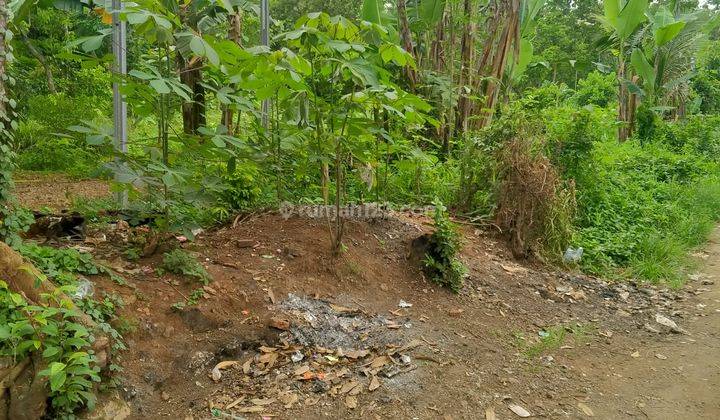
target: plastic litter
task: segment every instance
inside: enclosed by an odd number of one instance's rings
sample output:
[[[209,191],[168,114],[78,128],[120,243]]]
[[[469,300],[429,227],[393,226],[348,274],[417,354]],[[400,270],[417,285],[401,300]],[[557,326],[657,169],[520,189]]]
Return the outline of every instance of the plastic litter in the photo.
[[[412,303],[407,302],[403,300],[400,300],[398,307],[403,308],[409,308],[413,306]]]
[[[86,279],[81,279],[78,283],[75,293],[72,296],[75,300],[79,300],[88,297],[92,297],[94,294],[94,287],[93,283]]]
[[[563,261],[566,263],[578,263],[581,259],[583,255],[584,250],[581,246],[576,249],[572,247],[568,247],[565,252],[563,256]]]

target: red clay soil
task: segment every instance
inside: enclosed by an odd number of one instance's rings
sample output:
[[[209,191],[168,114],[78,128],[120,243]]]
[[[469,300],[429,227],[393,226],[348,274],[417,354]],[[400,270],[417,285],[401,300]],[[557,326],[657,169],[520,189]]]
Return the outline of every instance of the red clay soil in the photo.
[[[630,355],[640,346],[659,341],[678,343],[689,336],[670,333],[653,321],[658,310],[682,323],[695,309],[694,287],[675,293],[641,285],[620,288],[596,279],[518,264],[491,234],[466,228],[462,258],[470,269],[464,289],[456,295],[424,279],[418,263],[409,258],[412,240],[430,230],[428,218],[404,215],[373,222],[348,222],[343,256],[331,258],[328,227],[324,222],[262,213],[235,225],[207,232],[185,248],[196,253],[214,279],[197,305],[179,312],[170,308],[198,288],[197,282],[180,276],[154,274],[162,256],[156,255],[135,263],[119,262],[132,287],[120,286],[99,278],[96,296],[105,290],[119,293],[127,304],[120,314],[137,328],[125,336],[129,349],[121,355],[121,395],[131,410],[130,418],[287,418],[485,418],[515,418],[519,406],[535,417],[560,418],[624,418],[643,415],[632,396],[612,397],[613,364],[634,359]],[[363,362],[354,362],[332,353],[305,354],[306,360],[295,364],[288,359],[295,346],[281,354],[277,364],[261,372],[244,370],[243,364],[287,347],[287,334],[269,325],[273,317],[289,318],[281,308],[289,293],[310,299],[321,299],[373,319],[384,319],[386,334],[400,345],[414,343],[408,367],[392,378],[380,377],[375,390],[371,382],[378,369],[364,376],[384,350],[373,348]],[[576,332],[543,347],[537,344],[546,331],[563,331],[562,327]],[[310,360],[310,367],[322,375],[308,382],[290,372]],[[114,259],[123,247],[106,243],[94,251],[98,258]],[[699,418],[718,418],[720,411],[716,401],[698,408]],[[210,375],[216,363],[227,360],[240,362],[223,370],[217,382]],[[349,376],[328,379],[345,363],[350,369]],[[99,407],[100,413],[111,413],[117,402]],[[645,390],[623,390],[640,398]],[[643,349],[642,358],[660,362]],[[401,300],[413,307],[398,308]],[[717,328],[718,313],[712,313],[713,321]]]

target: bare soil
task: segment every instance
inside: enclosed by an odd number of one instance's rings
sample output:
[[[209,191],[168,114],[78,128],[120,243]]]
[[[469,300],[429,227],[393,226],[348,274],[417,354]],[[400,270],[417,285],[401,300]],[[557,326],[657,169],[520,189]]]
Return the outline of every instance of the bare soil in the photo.
[[[456,295],[426,280],[412,251],[412,240],[432,230],[428,218],[399,213],[387,220],[347,222],[346,251],[337,259],[331,258],[328,227],[324,222],[266,213],[240,217],[231,225],[200,234],[195,242],[174,244],[196,254],[213,278],[196,305],[180,310],[171,308],[202,286],[197,281],[172,274],[157,275],[162,250],[135,263],[121,257],[136,233],[120,225],[104,233],[105,242],[87,238],[93,254],[124,275],[130,285],[120,286],[103,277],[94,278],[97,298],[106,293],[118,293],[126,303],[120,314],[135,330],[125,335],[128,348],[117,361],[123,367],[118,392],[106,393],[94,415],[99,418],[450,418],[454,419],[517,418],[520,407],[536,418],[595,418],[720,419],[720,292],[715,282],[720,245],[713,241],[701,256],[705,268],[680,291],[642,284],[616,283],[515,260],[493,233],[464,226],[463,262],[470,268],[464,289]],[[658,313],[677,323],[677,333],[655,321]]]
[[[16,193],[21,205],[32,210],[40,210],[44,208],[49,208],[53,210],[61,210],[69,208],[74,198],[87,199],[106,198],[110,196],[110,190],[107,182],[91,179],[72,179],[60,174],[46,173],[26,172],[15,175]]]

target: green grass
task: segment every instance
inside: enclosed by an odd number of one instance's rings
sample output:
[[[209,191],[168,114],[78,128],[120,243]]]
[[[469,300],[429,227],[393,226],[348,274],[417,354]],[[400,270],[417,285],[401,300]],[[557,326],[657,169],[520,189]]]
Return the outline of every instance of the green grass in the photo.
[[[571,340],[576,345],[584,343],[587,339],[587,335],[595,328],[590,325],[575,324],[571,326],[566,326],[560,325],[552,326],[542,331],[538,339],[532,340],[527,339],[520,333],[514,333],[514,346],[519,349],[523,355],[529,359],[533,359],[547,353],[560,348],[567,342]]]

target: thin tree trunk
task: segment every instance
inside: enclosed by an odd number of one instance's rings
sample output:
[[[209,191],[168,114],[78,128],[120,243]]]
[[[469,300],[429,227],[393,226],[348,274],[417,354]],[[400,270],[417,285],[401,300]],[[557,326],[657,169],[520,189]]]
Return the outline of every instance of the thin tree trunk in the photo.
[[[45,73],[47,86],[50,93],[56,94],[57,92],[51,68],[48,63],[46,58],[35,46],[32,42],[27,36],[27,34],[23,32],[22,35],[22,41],[29,51],[34,58],[36,58],[43,68]]]
[[[411,32],[410,33],[405,0],[397,0],[397,12],[400,31],[400,35],[403,48],[415,58],[416,63],[418,62],[417,57],[414,51]],[[409,82],[411,88],[413,89],[417,83],[417,74],[411,66],[406,66],[405,69]]]
[[[240,11],[229,16],[229,22],[228,39],[234,41],[237,45],[242,46],[242,15]],[[233,126],[233,110],[227,105],[222,105],[222,111],[221,124],[225,126],[229,134],[235,133],[235,130]]]
[[[177,54],[178,67],[180,70],[180,81],[190,89],[192,93],[191,97],[192,101],[182,103],[182,113],[184,134],[197,134],[199,127],[206,125],[205,104],[205,89],[202,85],[202,78],[201,61],[192,62],[187,60],[179,54]]]
[[[471,100],[466,88],[473,85],[472,81],[471,70],[473,66],[474,38],[474,21],[473,4],[472,0],[464,0],[463,9],[463,14],[466,20],[461,42],[461,64],[459,85],[462,90],[458,103],[458,109],[456,117],[456,130],[462,132],[467,131],[467,122],[470,115],[471,105]]]
[[[623,142],[627,140],[628,136],[628,129],[627,125],[628,119],[628,93],[626,84],[624,83],[625,75],[625,68],[624,49],[621,39],[618,67],[618,72],[617,76],[619,85],[618,96],[618,141]]]

